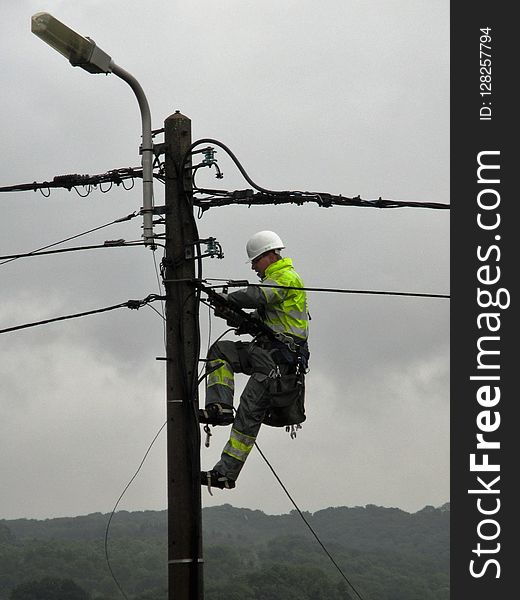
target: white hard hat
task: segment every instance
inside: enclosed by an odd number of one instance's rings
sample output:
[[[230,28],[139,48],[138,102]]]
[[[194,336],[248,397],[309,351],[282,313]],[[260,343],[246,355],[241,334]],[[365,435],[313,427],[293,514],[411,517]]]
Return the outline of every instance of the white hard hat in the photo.
[[[271,231],[260,231],[252,236],[246,244],[246,249],[249,261],[250,262],[262,254],[271,250],[283,249],[285,246],[280,237],[275,233]]]

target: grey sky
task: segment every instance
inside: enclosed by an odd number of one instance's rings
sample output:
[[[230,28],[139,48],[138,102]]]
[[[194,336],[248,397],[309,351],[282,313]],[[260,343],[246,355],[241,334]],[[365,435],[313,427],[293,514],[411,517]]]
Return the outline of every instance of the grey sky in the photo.
[[[92,39],[138,79],[148,96],[155,129],[177,109],[192,119],[193,138],[214,137],[229,146],[256,182],[266,188],[320,191],[352,196],[449,203],[449,1],[422,0],[238,1],[60,1],[1,1],[2,131],[0,186],[44,180],[66,173],[100,173],[114,168],[139,165],[140,122],[137,104],[129,86],[114,76],[92,75],[71,66],[30,32],[30,16],[43,9]],[[258,441],[302,509],[314,511],[327,506],[377,504],[412,511],[449,501],[449,300],[311,293],[311,370],[307,379],[307,421],[295,441],[282,430],[262,428]],[[0,336],[0,437],[2,441],[0,518],[65,516],[110,511],[165,418],[164,378],[162,321],[154,311],[144,308],[137,312],[122,310]],[[213,208],[198,222],[200,237],[215,236],[223,246],[225,259],[204,262],[206,277],[255,278],[245,263],[245,241],[260,229],[276,229],[308,286],[449,294],[449,211],[417,209],[320,208],[311,204],[303,206]],[[159,292],[152,251],[136,248],[91,251],[18,260],[0,267],[0,328],[110,305]],[[0,255],[26,252],[127,215],[141,206],[141,187],[138,181],[133,190],[94,191],[87,199],[65,190],[53,191],[49,199],[36,192],[1,194]],[[204,506],[227,503],[274,513],[293,509],[259,455],[253,452],[233,492],[202,493]],[[119,507],[128,511],[166,508],[164,431]],[[213,172],[200,175],[200,182],[232,190],[249,187],[221,150],[216,153],[225,180],[215,181]],[[141,221],[136,219],[78,240],[83,244],[103,243],[106,239],[140,239]],[[225,441],[227,430],[214,431],[211,449],[202,448],[202,466],[212,467]],[[202,349],[208,344],[208,311],[201,309]],[[212,339],[225,329],[213,318]],[[156,182],[155,195],[160,203],[164,189]]]

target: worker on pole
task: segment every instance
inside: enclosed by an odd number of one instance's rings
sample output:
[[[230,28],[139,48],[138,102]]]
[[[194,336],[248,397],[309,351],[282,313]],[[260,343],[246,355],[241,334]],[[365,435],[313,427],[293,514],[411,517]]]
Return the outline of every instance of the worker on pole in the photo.
[[[219,341],[212,345],[208,353],[205,408],[198,411],[200,422],[213,425],[232,425],[230,437],[223,450],[220,461],[209,471],[201,473],[201,483],[210,487],[233,488],[240,472],[254,444],[262,422],[275,426],[293,426],[305,420],[303,408],[304,375],[308,368],[309,352],[308,348],[309,316],[304,282],[294,269],[291,258],[282,258],[281,251],[285,247],[279,236],[271,231],[261,231],[252,236],[246,246],[248,261],[261,280],[261,285],[255,285],[221,296],[229,306],[256,310],[253,314],[264,324],[269,335],[260,334],[249,342]],[[241,396],[236,416],[233,409],[234,373],[244,373],[250,376]],[[217,308],[214,313],[219,316]]]

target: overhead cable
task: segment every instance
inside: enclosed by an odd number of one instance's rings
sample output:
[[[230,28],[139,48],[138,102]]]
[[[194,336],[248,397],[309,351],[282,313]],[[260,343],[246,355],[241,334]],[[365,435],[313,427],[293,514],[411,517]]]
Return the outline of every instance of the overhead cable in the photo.
[[[233,152],[224,143],[212,138],[202,138],[191,144],[183,159],[181,172],[186,167],[189,157],[202,151],[194,149],[201,144],[214,144],[223,149],[231,158],[246,181],[251,185],[253,189],[237,190],[231,191],[218,189],[198,188],[195,183],[195,173],[204,166],[217,166],[217,178],[223,178],[215,159],[207,160],[193,168],[191,175],[194,193],[193,198],[193,205],[198,207],[202,213],[213,207],[229,205],[246,205],[293,204],[302,205],[311,201],[326,209],[332,206],[352,206],[376,208],[412,208],[451,209],[449,204],[434,202],[408,201],[378,198],[370,200],[359,196],[352,197],[324,192],[295,191],[287,190],[272,190],[261,186],[253,181]],[[74,189],[83,197],[88,196],[98,185],[101,192],[108,192],[114,183],[128,190],[134,185],[127,187],[124,182],[129,179],[142,178],[142,167],[128,167],[110,170],[104,173],[95,175],[83,174],[56,175],[51,181],[36,182],[0,187],[0,192],[27,191],[39,190],[48,197],[52,188]],[[165,178],[162,164],[155,164],[159,167],[153,176],[164,184]],[[78,187],[86,188],[86,194],[79,193]],[[110,187],[106,189],[101,188],[103,183],[109,183]]]
[[[127,190],[134,186],[125,187],[125,180],[138,178],[142,178],[142,168],[127,167],[111,170],[101,174],[90,175],[88,174],[75,174],[57,175],[50,181],[36,182],[0,187],[0,192],[31,191],[42,191],[47,190],[50,194],[50,189],[57,188],[64,188],[70,191],[75,188],[80,187],[87,187],[100,185],[104,183],[109,183],[123,186]],[[100,190],[105,192],[110,190]]]
[[[224,190],[199,188],[193,183],[195,193],[205,194],[211,197],[205,198],[194,196],[193,204],[200,207],[203,211],[215,206],[235,204],[255,205],[268,204],[295,203],[300,205],[306,202],[314,202],[323,207],[329,207],[333,205],[385,208],[411,207],[420,208],[450,209],[449,205],[444,203],[408,201],[387,200],[380,197],[375,200],[364,200],[359,197],[348,197],[321,192],[295,191],[281,191],[264,188],[253,181],[232,151],[224,143],[212,138],[201,138],[190,145],[183,161],[183,168],[187,162],[188,156],[195,153],[194,148],[203,144],[214,144],[223,149],[230,157],[237,167],[244,178],[256,191],[250,190],[240,190],[229,192]],[[217,165],[215,160],[206,161],[205,166]],[[223,178],[219,169],[216,177]]]
[[[75,314],[53,318],[31,323],[24,324],[3,329],[0,329],[0,334],[6,333],[18,330],[34,327],[59,321],[67,320],[110,311],[121,308],[127,308],[136,310],[156,300],[164,300],[165,296],[159,296],[151,293],[149,296],[141,300],[131,300],[111,306]]]
[[[196,188],[195,193],[207,194],[207,197],[194,196],[193,204],[199,207],[202,212],[214,207],[229,205],[246,205],[250,207],[256,205],[266,205],[291,204],[302,205],[306,203],[313,202],[324,208],[329,208],[333,206],[353,206],[369,208],[407,208],[450,209],[450,204],[431,202],[404,201],[379,198],[374,200],[364,200],[360,196],[350,197],[321,192],[295,192],[291,191],[271,193],[256,193],[249,189],[232,191],[234,192]]]
[[[115,224],[130,220],[139,215],[139,212],[135,211],[133,213],[117,219],[75,235],[66,238],[39,248],[31,252],[21,255],[12,255],[12,257],[0,263],[1,266],[17,259],[22,256],[26,256],[40,252],[74,239],[84,236]]]
[[[348,289],[328,288],[306,287],[276,286],[278,285],[259,284],[253,283],[248,285],[252,287],[301,290],[311,292],[324,292],[333,293],[356,294],[383,295],[417,297],[440,298],[450,298],[450,295],[445,294],[429,293],[400,292],[396,291],[386,291],[366,290]]]
[[[128,242],[123,239],[119,240],[108,240],[103,244],[74,247],[39,252],[35,251],[23,254],[0,256],[0,260],[7,259],[5,262],[16,259],[30,257],[48,255],[62,253],[74,252],[84,250],[98,249],[103,248],[126,247],[141,246],[146,245],[141,241],[130,241]]]
[[[195,283],[213,281],[224,281],[226,282],[218,285],[208,286],[211,289],[234,287],[245,287],[249,286],[254,287],[278,289],[290,289],[313,292],[339,293],[346,294],[386,295],[415,297],[438,298],[448,299],[452,296],[448,294],[387,291],[366,290],[350,289],[329,288],[284,286],[256,283],[250,283],[246,280],[238,280],[240,281],[207,278],[209,279],[189,279],[165,280],[165,282],[191,282]]]

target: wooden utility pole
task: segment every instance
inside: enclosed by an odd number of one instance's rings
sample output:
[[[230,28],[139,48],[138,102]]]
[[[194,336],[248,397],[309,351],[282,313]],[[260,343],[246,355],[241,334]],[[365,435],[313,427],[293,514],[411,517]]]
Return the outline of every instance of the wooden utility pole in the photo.
[[[166,365],[168,505],[168,600],[203,600],[203,586],[200,463],[200,432],[197,416],[198,406],[197,381],[199,350],[198,309],[195,288],[187,280],[195,278],[195,258],[198,236],[189,192],[191,188],[191,156],[186,161],[187,170],[182,171],[183,160],[191,143],[191,120],[177,112],[165,120],[166,229],[165,273],[166,307]]]

